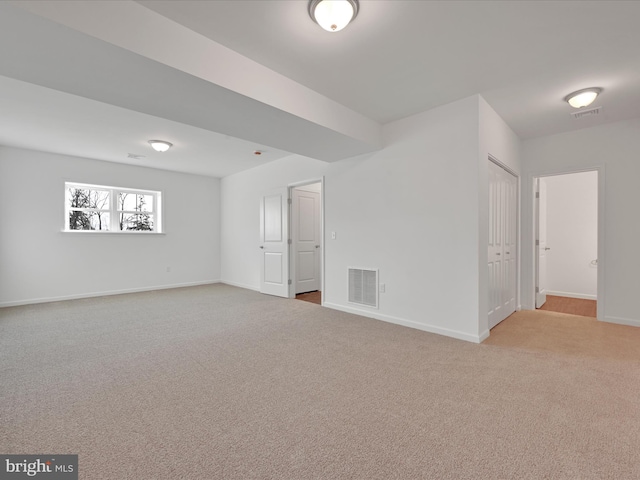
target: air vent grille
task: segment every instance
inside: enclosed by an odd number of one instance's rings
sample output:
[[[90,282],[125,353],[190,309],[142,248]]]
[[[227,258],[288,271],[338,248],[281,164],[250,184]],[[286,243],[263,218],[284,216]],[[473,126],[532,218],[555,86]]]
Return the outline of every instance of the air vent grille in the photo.
[[[349,290],[348,294],[350,303],[362,305],[377,308],[378,306],[378,270],[374,269],[353,268],[349,268]]]
[[[598,115],[602,112],[602,107],[595,107],[590,109],[575,111],[577,112],[571,112],[572,117],[576,119],[585,118],[583,117]]]

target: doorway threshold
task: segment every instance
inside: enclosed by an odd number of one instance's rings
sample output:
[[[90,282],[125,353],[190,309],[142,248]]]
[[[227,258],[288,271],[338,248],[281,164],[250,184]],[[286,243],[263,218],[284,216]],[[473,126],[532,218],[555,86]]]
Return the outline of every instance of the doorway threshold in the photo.
[[[300,300],[312,303],[319,305],[321,305],[321,291],[317,290],[317,291],[308,292],[299,294],[296,295],[296,300]]]

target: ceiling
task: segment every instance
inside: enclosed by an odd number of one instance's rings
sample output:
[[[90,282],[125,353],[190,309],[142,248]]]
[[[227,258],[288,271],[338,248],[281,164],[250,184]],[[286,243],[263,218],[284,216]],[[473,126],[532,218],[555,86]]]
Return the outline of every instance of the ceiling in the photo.
[[[31,2],[24,1],[0,4],[0,144],[221,177],[296,153],[331,162],[381,148],[381,125],[479,93],[523,140],[640,116],[640,28],[640,2],[580,1],[444,1],[362,0],[359,15],[345,30],[333,34],[323,31],[308,17],[306,0],[276,0]],[[603,107],[600,115],[575,120],[563,98],[569,92],[593,85],[605,89],[594,105]],[[163,155],[153,152],[145,142],[152,138],[166,139],[176,146]],[[128,158],[129,153],[146,156],[138,160]]]

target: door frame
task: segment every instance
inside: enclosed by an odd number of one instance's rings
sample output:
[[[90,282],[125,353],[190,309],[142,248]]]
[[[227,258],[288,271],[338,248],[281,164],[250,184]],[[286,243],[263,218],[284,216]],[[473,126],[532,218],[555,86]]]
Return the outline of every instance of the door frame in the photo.
[[[597,238],[598,244],[597,251],[598,257],[597,280],[597,291],[596,295],[597,307],[597,320],[603,320],[605,315],[605,270],[606,264],[605,249],[605,172],[604,166],[595,166],[591,167],[579,167],[560,170],[548,171],[540,171],[529,174],[529,184],[532,189],[530,198],[532,202],[531,208],[532,218],[531,242],[532,248],[532,283],[530,292],[533,296],[533,310],[535,310],[536,300],[535,293],[537,272],[536,248],[535,243],[538,232],[539,225],[535,215],[536,201],[535,203],[536,180],[540,178],[580,173],[591,172],[595,171],[598,175],[597,228]]]
[[[546,302],[546,288],[545,286],[544,302],[540,303],[540,307],[538,307],[539,301],[542,295],[540,291],[540,277],[541,263],[540,261],[542,245],[539,241],[540,240],[541,208],[542,199],[544,198],[545,204],[545,211],[544,220],[546,225],[547,219],[546,211],[547,211],[546,187],[545,190],[545,195],[542,195],[542,185],[544,185],[541,179],[546,177],[535,177],[534,182],[534,252],[534,263],[535,281],[534,286],[535,290],[534,299],[534,305],[535,309],[541,308]],[[545,274],[548,261],[545,252]],[[544,248],[547,249],[546,234],[545,236]],[[546,274],[545,276],[545,285],[546,283]]]
[[[320,277],[321,305],[324,305],[325,299],[325,238],[324,234],[325,230],[325,176],[321,177],[292,183],[288,185],[288,196],[289,200],[288,209],[288,215],[289,219],[287,236],[291,240],[293,229],[292,224],[293,220],[292,207],[293,189],[307,185],[320,183]],[[288,243],[287,247],[289,259],[289,278],[291,281],[289,285],[289,298],[296,298],[295,289],[296,277],[295,260],[293,257],[293,251],[292,244]]]

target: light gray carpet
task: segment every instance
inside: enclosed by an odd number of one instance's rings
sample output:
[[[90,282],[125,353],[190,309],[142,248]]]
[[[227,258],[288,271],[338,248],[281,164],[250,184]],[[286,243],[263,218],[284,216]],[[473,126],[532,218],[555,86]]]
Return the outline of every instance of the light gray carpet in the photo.
[[[305,302],[271,297],[224,285],[199,287],[0,309],[0,453],[78,453],[81,479],[635,479],[640,477],[640,363],[636,357],[620,359],[532,349],[516,345],[476,345],[327,309]]]

